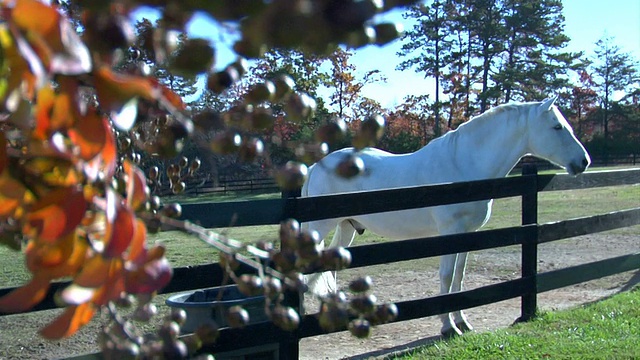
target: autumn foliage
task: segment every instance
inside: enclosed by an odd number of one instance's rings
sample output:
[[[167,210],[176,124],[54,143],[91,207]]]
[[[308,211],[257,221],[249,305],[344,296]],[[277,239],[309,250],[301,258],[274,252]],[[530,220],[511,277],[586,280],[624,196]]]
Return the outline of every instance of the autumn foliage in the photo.
[[[0,27],[0,39],[2,46],[1,71],[5,76],[0,87],[3,113],[0,140],[0,219],[3,231],[17,234],[15,238],[5,244],[18,249],[23,241],[27,267],[33,277],[27,284],[0,299],[0,312],[20,312],[28,310],[43,299],[53,281],[63,278],[72,278],[71,284],[60,292],[57,298],[67,309],[40,333],[47,338],[59,338],[71,335],[90,320],[100,307],[119,299],[122,294],[151,294],[167,284],[173,273],[160,246],[148,247],[145,243],[148,228],[136,213],[144,211],[149,197],[145,175],[131,161],[118,157],[116,141],[117,130],[127,131],[135,124],[138,102],[146,102],[166,113],[183,110],[183,103],[155,80],[140,75],[114,73],[111,69],[115,54],[111,48],[87,46],[77,34],[71,22],[54,6],[49,6],[34,0],[20,0],[13,2],[3,2],[1,10],[4,22]],[[111,182],[113,178],[127,179],[125,188]]]

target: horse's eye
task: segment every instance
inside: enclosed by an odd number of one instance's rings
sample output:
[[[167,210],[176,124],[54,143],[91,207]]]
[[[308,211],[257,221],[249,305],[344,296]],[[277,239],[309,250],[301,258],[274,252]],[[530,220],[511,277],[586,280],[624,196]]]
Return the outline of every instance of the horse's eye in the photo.
[[[558,130],[562,130],[563,128],[564,127],[560,124],[558,124],[554,126],[553,129]]]

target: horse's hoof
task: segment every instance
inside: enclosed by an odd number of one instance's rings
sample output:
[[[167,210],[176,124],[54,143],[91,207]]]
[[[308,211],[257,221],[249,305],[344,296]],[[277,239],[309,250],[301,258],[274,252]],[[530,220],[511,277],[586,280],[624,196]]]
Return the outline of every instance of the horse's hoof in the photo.
[[[446,329],[443,328],[441,331],[442,338],[447,339],[454,338],[452,337],[460,336],[463,334],[461,330],[454,326],[453,327]]]
[[[456,323],[455,325],[462,333],[469,332],[473,331],[475,329],[469,323],[465,321],[466,322]]]

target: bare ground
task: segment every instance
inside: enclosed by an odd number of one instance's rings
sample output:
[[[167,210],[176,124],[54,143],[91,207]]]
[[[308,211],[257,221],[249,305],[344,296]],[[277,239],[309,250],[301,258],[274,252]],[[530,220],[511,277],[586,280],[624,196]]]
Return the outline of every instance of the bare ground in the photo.
[[[427,344],[439,338],[440,321],[436,316],[404,322],[384,325],[375,328],[370,338],[363,340],[355,338],[344,332],[303,339],[300,346],[300,359],[360,359],[379,358],[423,344]],[[100,318],[94,321],[73,338],[62,341],[45,341],[35,335],[37,330],[56,316],[59,311],[45,311],[34,314],[0,317],[0,359],[54,359],[96,351],[96,331],[100,325]],[[344,286],[349,280],[366,273],[374,278],[374,293],[380,302],[389,302],[414,299],[437,294],[439,288],[437,267],[433,261],[404,262],[400,266],[390,265],[344,271],[339,274],[339,283]],[[546,244],[539,249],[539,271],[541,272],[611,257],[638,252],[640,247],[640,235],[626,235],[597,234]],[[640,271],[621,274],[541,294],[538,298],[539,307],[543,310],[562,309],[597,300],[631,288],[640,281]],[[473,288],[515,278],[519,275],[520,253],[519,248],[505,248],[478,252],[470,254],[466,282],[466,288]],[[520,314],[519,298],[498,303],[467,310],[468,318],[477,331],[486,331],[509,326]],[[316,304],[311,300],[307,303],[309,312],[317,312]]]

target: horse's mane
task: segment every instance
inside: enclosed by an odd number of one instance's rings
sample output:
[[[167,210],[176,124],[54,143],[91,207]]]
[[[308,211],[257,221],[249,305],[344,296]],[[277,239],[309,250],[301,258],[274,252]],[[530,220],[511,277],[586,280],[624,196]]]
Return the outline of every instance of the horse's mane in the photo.
[[[517,110],[521,110],[523,107],[523,105],[534,104],[532,103],[509,102],[511,103],[503,104],[499,105],[492,108],[479,115],[473,117],[466,122],[472,121],[471,120],[487,118],[494,116],[507,111]]]

